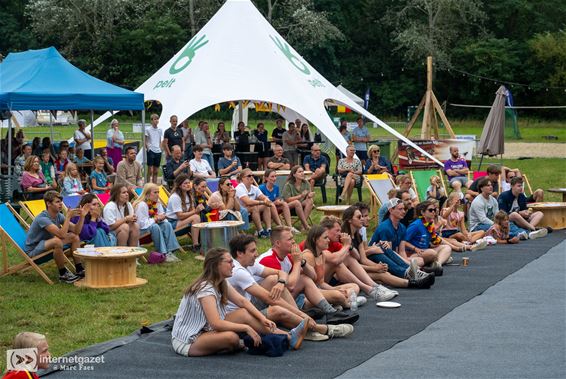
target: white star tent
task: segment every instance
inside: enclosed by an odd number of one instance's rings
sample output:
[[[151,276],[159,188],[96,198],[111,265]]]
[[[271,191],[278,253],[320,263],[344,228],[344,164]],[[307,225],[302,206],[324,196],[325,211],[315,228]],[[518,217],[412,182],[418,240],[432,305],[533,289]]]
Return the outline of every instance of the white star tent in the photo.
[[[179,120],[184,120],[203,108],[220,103],[243,100],[258,101],[281,105],[296,112],[313,124],[337,147],[344,153],[347,145],[325,110],[325,100],[343,105],[371,120],[435,161],[441,163],[356,103],[322,76],[288,44],[267,21],[249,0],[228,0],[206,25],[170,60],[135,91],[144,94],[145,100],[159,100],[162,105],[159,127],[164,130],[168,128],[170,115],[177,115]],[[97,119],[94,126],[110,117],[111,113],[107,113]]]

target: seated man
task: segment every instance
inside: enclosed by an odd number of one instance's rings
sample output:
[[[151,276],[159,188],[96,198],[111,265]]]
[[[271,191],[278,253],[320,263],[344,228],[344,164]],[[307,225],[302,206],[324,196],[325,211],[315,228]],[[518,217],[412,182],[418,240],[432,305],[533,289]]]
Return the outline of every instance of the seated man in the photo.
[[[319,144],[313,144],[311,148],[311,154],[307,155],[303,160],[303,164],[305,171],[312,171],[312,174],[309,180],[309,183],[312,191],[314,186],[316,182],[321,182],[326,176],[326,168],[328,167],[329,163],[326,157],[321,155],[321,149]]]
[[[475,197],[471,204],[468,212],[469,230],[472,232],[480,230],[487,231],[493,224],[494,217],[499,209],[497,200],[491,195],[493,191],[492,183],[487,176],[479,179],[478,185],[479,195]]]
[[[291,166],[290,162],[287,158],[283,156],[283,149],[280,145],[276,145],[273,149],[274,156],[268,160],[267,167],[274,170],[290,170]]]
[[[47,209],[39,214],[33,221],[27,234],[24,250],[29,257],[37,256],[45,251],[53,249],[53,256],[59,271],[59,280],[65,283],[72,283],[84,277],[84,270],[79,260],[74,257],[76,270],[76,275],[72,273],[65,267],[64,246],[70,244],[71,250],[74,251],[80,247],[80,243],[79,234],[82,229],[83,223],[86,215],[90,209],[90,203],[82,208],[69,210],[65,217],[61,212],[63,205],[62,196],[55,191],[47,191],[44,196],[44,199]],[[69,221],[75,216],[80,216],[76,225]]]
[[[224,156],[218,160],[218,168],[220,176],[234,176],[240,173],[242,169],[242,165],[239,158],[234,155],[234,149],[231,143],[225,143],[222,148]]]
[[[459,156],[459,148],[456,146],[451,146],[449,150],[450,150],[451,157],[444,164],[444,168],[448,178],[450,186],[457,192],[459,192],[462,200],[463,194],[461,189],[463,185],[469,188],[472,183],[467,177],[469,170],[465,158]]]
[[[201,145],[196,145],[193,149],[194,158],[189,162],[191,171],[194,177],[211,178],[215,178],[216,174],[213,170],[209,163],[206,159],[203,159],[203,149]]]
[[[546,236],[549,230],[545,228],[538,228],[536,227],[542,219],[544,215],[540,210],[533,213],[531,209],[527,207],[527,199],[523,192],[523,181],[521,177],[516,177],[511,180],[511,189],[502,193],[499,197],[498,202],[499,209],[504,211],[509,215],[510,227],[510,235],[520,235],[521,232],[527,231],[529,239],[534,239]]]
[[[501,192],[511,190],[511,185],[510,183],[512,178],[517,177],[522,178],[522,175],[519,169],[511,169],[502,165],[501,174],[504,179],[501,184]],[[527,196],[527,203],[538,202],[544,202],[544,189],[536,188],[531,195]]]
[[[495,165],[489,165],[487,168],[487,178],[492,182],[493,191],[491,195],[496,198],[499,196],[499,182],[500,168]],[[475,197],[479,195],[478,185],[482,177],[480,177],[473,181],[466,192],[465,198],[471,203]]]
[[[295,243],[293,235],[289,227],[277,227],[272,230],[271,238],[272,248],[258,257],[256,260],[264,266],[283,271],[289,274],[286,286],[294,298],[303,292],[310,305],[318,308],[325,314],[332,314],[338,311],[332,304],[339,304],[344,307],[349,306],[346,294],[337,290],[331,291],[326,291],[324,297],[322,292],[316,285],[314,281],[316,274],[313,267],[308,264],[302,257],[300,249]]]
[[[336,325],[321,325],[316,323],[307,315],[298,308],[290,292],[286,287],[289,275],[283,271],[264,266],[260,263],[255,261],[257,254],[257,245],[254,237],[246,234],[240,234],[229,240],[230,252],[235,261],[231,276],[228,281],[234,289],[249,300],[269,319],[289,329],[297,327],[303,319],[307,319],[309,332],[304,339],[311,340],[327,340],[331,337],[343,337],[349,335],[353,332],[353,326],[348,324]],[[227,306],[227,314],[239,308],[230,301]]]
[[[171,150],[171,159],[167,161],[165,170],[167,174],[165,178],[170,186],[178,175],[183,174],[190,176],[189,161],[183,159],[183,153],[180,146],[174,145]]]
[[[118,163],[116,170],[116,178],[114,184],[115,186],[123,184],[127,186],[130,191],[131,191],[137,188],[143,187],[144,183],[142,173],[142,168],[140,163],[136,161],[136,157],[137,153],[135,147],[130,146],[125,149],[125,157],[122,161]]]

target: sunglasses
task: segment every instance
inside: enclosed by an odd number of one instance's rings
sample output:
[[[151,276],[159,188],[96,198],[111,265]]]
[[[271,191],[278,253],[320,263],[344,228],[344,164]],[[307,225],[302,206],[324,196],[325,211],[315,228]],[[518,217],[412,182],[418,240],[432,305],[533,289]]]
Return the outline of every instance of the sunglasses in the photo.
[[[225,183],[226,186],[232,186],[234,185],[230,182]]]
[[[427,211],[433,213],[431,212],[436,212],[437,211],[436,208],[431,208],[427,209]]]
[[[250,177],[253,177],[253,175],[251,174],[247,175],[243,176],[246,178]]]

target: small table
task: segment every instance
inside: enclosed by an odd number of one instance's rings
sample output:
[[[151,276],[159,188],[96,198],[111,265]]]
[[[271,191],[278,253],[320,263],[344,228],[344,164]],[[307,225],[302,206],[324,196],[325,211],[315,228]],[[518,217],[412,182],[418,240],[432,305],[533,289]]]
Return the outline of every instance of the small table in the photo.
[[[148,280],[137,277],[137,268],[136,259],[147,252],[146,248],[132,247],[97,247],[87,251],[84,248],[72,253],[82,260],[85,270],[85,279],[74,283],[76,286],[92,288],[128,288],[140,286],[146,284]]]
[[[548,192],[559,193],[563,194],[562,195],[562,201],[565,202],[566,202],[566,188],[552,188],[548,189]]]
[[[318,210],[323,212],[325,216],[335,216],[339,218],[341,218],[343,213],[346,209],[350,207],[350,205],[327,205],[325,206],[320,206],[316,208]]]
[[[535,211],[540,211],[544,214],[543,218],[538,226],[544,227],[549,226],[555,229],[562,229],[566,228],[566,202],[542,202],[540,203],[536,203],[528,204],[528,207]]]

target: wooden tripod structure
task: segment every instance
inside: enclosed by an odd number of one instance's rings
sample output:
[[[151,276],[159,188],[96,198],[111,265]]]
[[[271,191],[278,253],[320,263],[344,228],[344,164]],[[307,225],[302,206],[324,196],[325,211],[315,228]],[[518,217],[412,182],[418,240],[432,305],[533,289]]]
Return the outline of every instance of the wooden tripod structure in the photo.
[[[444,113],[441,106],[432,89],[432,56],[427,56],[427,89],[425,94],[421,100],[414,114],[406,127],[403,135],[408,136],[411,130],[424,108],[423,120],[421,130],[421,139],[431,139],[431,128],[433,131],[435,139],[439,139],[438,122],[437,113],[442,121],[451,138],[455,138],[455,135],[449,122]]]

